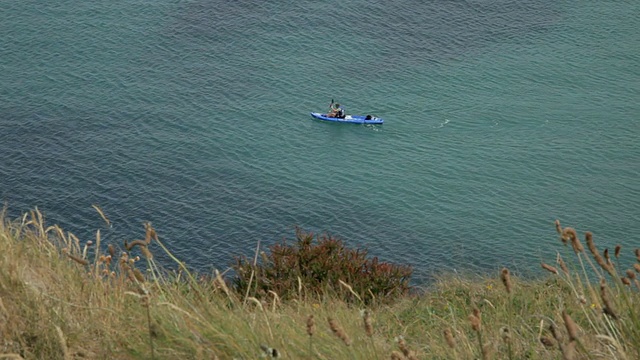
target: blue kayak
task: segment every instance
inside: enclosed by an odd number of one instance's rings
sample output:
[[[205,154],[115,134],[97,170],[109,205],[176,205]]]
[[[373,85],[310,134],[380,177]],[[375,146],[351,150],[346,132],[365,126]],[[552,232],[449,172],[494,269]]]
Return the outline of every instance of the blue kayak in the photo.
[[[312,112],[311,115],[313,117],[320,120],[342,123],[370,124],[383,124],[384,120],[380,118],[368,115],[347,115],[343,118],[328,117],[327,114],[316,113]]]

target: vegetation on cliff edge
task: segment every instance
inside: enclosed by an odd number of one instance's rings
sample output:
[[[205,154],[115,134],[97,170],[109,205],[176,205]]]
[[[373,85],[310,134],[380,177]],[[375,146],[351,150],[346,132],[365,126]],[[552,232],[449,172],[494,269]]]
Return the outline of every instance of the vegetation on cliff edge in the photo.
[[[47,226],[37,209],[12,222],[2,214],[0,224],[0,358],[29,359],[254,359],[258,358],[317,359],[640,359],[640,249],[630,251],[617,247],[600,253],[590,232],[585,233],[586,251],[575,230],[555,224],[562,241],[556,260],[540,264],[547,274],[539,279],[525,281],[512,276],[508,269],[498,270],[496,276],[476,277],[444,276],[419,295],[391,291],[393,301],[373,301],[385,292],[370,296],[357,277],[340,278],[351,272],[342,273],[324,284],[309,282],[314,273],[301,271],[286,273],[281,287],[270,287],[270,261],[283,254],[269,253],[263,270],[256,267],[258,261],[238,260],[246,273],[244,280],[231,285],[216,271],[206,275],[191,273],[182,261],[172,256],[150,224],[145,224],[143,239],[117,244],[103,244],[99,230],[91,241],[82,240],[55,225]],[[154,259],[154,253],[164,252],[177,263],[178,272],[164,271]],[[322,236],[316,244],[299,233],[311,254],[314,246],[322,246]],[[356,256],[358,272],[363,268],[363,258]],[[399,265],[396,270],[409,270]]]

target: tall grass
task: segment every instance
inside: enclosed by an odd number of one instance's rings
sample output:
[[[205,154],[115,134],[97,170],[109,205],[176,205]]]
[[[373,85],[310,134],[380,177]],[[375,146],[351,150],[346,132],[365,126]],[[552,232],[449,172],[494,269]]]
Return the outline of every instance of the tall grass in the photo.
[[[275,291],[265,298],[229,285],[217,271],[207,275],[191,273],[184,262],[171,254],[151,224],[143,224],[140,239],[119,244],[105,242],[98,230],[94,239],[81,239],[55,225],[47,226],[41,213],[35,210],[12,222],[1,213],[0,230],[0,359],[248,359],[267,358],[302,359],[640,359],[639,290],[640,250],[627,250],[617,247],[612,256],[598,251],[592,233],[584,234],[590,256],[582,245],[576,230],[557,225],[560,239],[558,256],[551,262],[541,264],[545,275],[536,280],[521,280],[506,269],[496,269],[495,276],[471,277],[441,276],[421,294],[405,294],[390,302],[347,301],[339,291],[318,296],[281,298]],[[154,259],[159,251],[176,261],[179,272],[165,271]],[[340,279],[342,288],[356,292],[348,279]],[[101,208],[95,208],[106,223],[104,231],[108,231],[109,222]],[[307,287],[297,277],[292,286]]]

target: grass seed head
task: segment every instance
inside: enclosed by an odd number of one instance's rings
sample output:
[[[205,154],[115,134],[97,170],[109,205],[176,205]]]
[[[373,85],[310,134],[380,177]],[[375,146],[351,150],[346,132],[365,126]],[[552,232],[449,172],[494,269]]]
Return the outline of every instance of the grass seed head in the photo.
[[[140,248],[141,252],[145,258],[149,260],[153,259],[153,255],[149,250],[147,246],[141,246]]]
[[[508,342],[511,341],[511,334],[509,328],[510,327],[504,326],[500,329],[501,338],[502,338],[504,342]]]
[[[135,278],[138,282],[144,282],[145,280],[144,276],[140,270],[136,268],[133,269],[133,274]]]
[[[566,243],[566,241],[562,236],[563,233],[561,225],[559,220],[555,220],[555,226],[556,230],[561,237],[562,241]]]
[[[563,358],[563,360],[574,360],[576,357],[576,342],[572,341],[567,344],[564,344],[560,343],[559,345]]]
[[[561,256],[558,253],[557,259],[558,260],[556,260],[558,264],[566,275],[570,274],[569,273],[569,270],[566,264],[563,260]]]
[[[468,318],[470,322],[472,328],[475,332],[479,332],[481,327],[481,323],[480,319],[476,316],[472,314],[470,314]]]
[[[148,244],[144,241],[142,240],[135,240],[130,243],[129,244],[126,240],[124,243],[125,247],[127,251],[131,251],[134,247],[138,245],[141,246],[145,246]]]
[[[621,251],[621,245],[616,245],[614,252],[614,256],[618,259]]]
[[[510,274],[509,270],[507,268],[503,268],[501,272],[501,279],[504,285],[507,292],[507,293],[511,293],[512,285],[511,281]]]
[[[82,265],[88,265],[89,263],[88,261],[77,256],[70,254],[71,253],[66,253],[67,256],[76,262]]]
[[[307,333],[310,337],[314,335],[315,331],[315,325],[314,316],[313,314],[308,316],[306,326],[307,324]]]
[[[595,246],[590,232],[586,232],[586,240],[588,247],[594,258],[596,262],[602,269],[606,271],[610,274],[613,274],[613,268],[610,262],[605,260],[599,253],[599,252]],[[605,249],[604,253],[606,258],[608,259],[608,249]]]
[[[562,314],[566,329],[569,336],[569,341],[573,341],[578,339],[578,328],[574,321],[573,320],[564,309],[562,313]]]
[[[558,274],[558,270],[554,267],[544,263],[545,262],[541,262],[541,267],[546,270],[552,273],[557,274]]]
[[[342,327],[338,324],[336,320],[330,317],[329,316],[328,321],[330,328],[335,335],[343,341],[345,345],[349,346],[353,343]]]
[[[555,343],[553,339],[547,336],[541,336],[539,340],[545,347],[545,348],[550,349],[554,347],[555,345]]]
[[[566,240],[564,241],[570,241],[572,246],[575,253],[579,253],[584,252],[584,249],[579,239],[578,238],[577,233],[574,228],[568,227],[567,227],[563,229],[562,237]]]
[[[151,239],[158,241],[158,237],[156,232],[153,228],[150,222],[146,222],[144,223],[145,231],[145,239],[144,241],[147,245],[151,243]]]
[[[595,257],[597,253],[598,255],[598,251],[594,244],[593,237],[591,232],[586,232],[585,235],[585,240],[587,244],[587,246],[590,252],[591,252]]]
[[[452,349],[455,348],[456,343],[452,332],[450,328],[446,328],[444,331],[444,336],[448,346]]]
[[[479,319],[481,320],[481,313],[479,309],[480,308],[474,307],[472,311],[474,316],[475,316]]]
[[[609,273],[611,273],[612,268],[611,270],[609,263],[604,260],[603,257],[596,253],[594,256],[594,258],[598,264],[601,268]]]
[[[365,331],[367,335],[367,336],[372,337],[373,335],[373,327],[371,318],[369,310],[364,310],[363,318]]]
[[[611,300],[608,295],[607,287],[606,286],[606,282],[603,277],[600,282],[600,293],[604,304],[603,308],[603,312],[607,315],[614,319],[618,319],[615,309]]]
[[[555,325],[556,324],[551,323],[549,326],[549,330],[556,341],[560,343],[562,340],[562,336],[558,331],[558,330]]]
[[[587,304],[587,300],[585,296],[581,294],[578,297],[578,301],[583,305]]]
[[[482,346],[482,358],[485,359],[490,359],[491,357],[491,352],[492,348],[491,343],[487,343]]]
[[[402,336],[397,337],[398,346],[399,348],[406,359],[411,360],[417,360],[417,358],[415,354],[412,350],[410,350],[406,343],[406,342]]]

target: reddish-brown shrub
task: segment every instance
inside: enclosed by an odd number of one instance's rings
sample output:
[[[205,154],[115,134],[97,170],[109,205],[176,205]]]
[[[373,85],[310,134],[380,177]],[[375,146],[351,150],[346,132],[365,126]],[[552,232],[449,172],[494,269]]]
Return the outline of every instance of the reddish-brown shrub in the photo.
[[[242,257],[236,259],[234,284],[237,291],[243,295],[247,294],[247,287],[250,286],[249,295],[265,298],[269,291],[275,292],[283,299],[296,298],[300,296],[313,297],[321,297],[329,292],[343,296],[346,300],[356,300],[352,292],[339,285],[339,280],[351,286],[352,290],[367,304],[373,300],[387,302],[407,293],[410,288],[409,281],[413,271],[410,266],[393,264],[381,261],[376,257],[368,258],[366,249],[355,249],[347,248],[341,239],[325,234],[316,235],[296,228],[296,243],[289,245],[284,241],[269,248],[269,252],[260,257],[256,265],[253,265],[253,260]],[[302,286],[302,294],[299,293],[300,285],[299,278]]]

